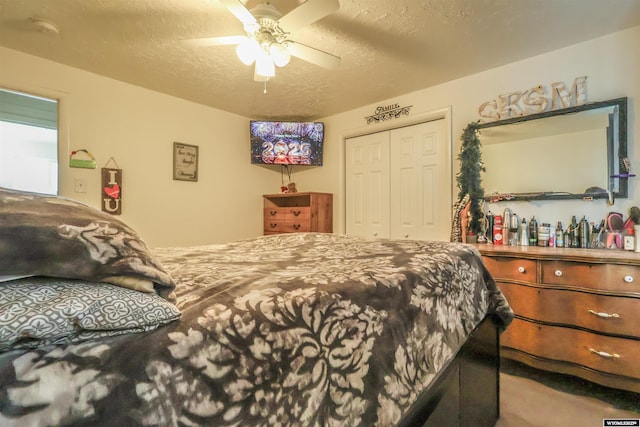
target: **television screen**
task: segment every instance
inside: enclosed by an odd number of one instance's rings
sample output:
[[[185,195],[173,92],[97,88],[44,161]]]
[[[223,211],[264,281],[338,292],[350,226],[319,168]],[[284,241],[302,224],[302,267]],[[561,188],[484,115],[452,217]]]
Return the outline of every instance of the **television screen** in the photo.
[[[251,163],[266,164],[322,166],[322,161],[324,134],[324,124],[320,122],[288,122],[266,121],[250,121],[251,152]]]

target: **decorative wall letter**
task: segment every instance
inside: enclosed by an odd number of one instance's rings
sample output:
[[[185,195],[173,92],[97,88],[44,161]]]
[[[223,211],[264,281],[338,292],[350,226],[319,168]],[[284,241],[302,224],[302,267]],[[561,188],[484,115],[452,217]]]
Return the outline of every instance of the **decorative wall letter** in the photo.
[[[480,106],[478,111],[481,118],[480,121],[483,122],[490,122],[495,121],[500,119],[500,115],[497,109],[497,100],[492,100],[484,103]]]
[[[546,111],[548,107],[548,99],[544,95],[544,88],[540,85],[536,87],[528,90],[524,95],[522,99],[524,106],[525,104],[524,113],[526,115],[540,113]]]
[[[570,93],[566,88],[565,82],[556,82],[551,84],[552,90],[551,99],[552,97],[552,109],[565,108],[584,104],[586,100],[586,76],[575,78]]]
[[[499,96],[500,104],[500,117],[502,118],[519,117],[524,115],[523,111],[522,111],[518,105],[519,100],[522,96],[523,92],[517,91],[519,92],[515,92],[504,94]]]

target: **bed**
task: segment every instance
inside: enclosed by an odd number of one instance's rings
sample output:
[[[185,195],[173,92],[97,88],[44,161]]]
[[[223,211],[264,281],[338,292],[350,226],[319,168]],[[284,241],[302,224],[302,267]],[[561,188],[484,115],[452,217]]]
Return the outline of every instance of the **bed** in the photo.
[[[339,234],[301,233],[265,236],[219,245],[149,249],[133,229],[117,219],[71,199],[0,189],[0,426],[90,425],[147,426],[307,426],[494,425],[498,415],[498,335],[511,321],[514,314],[484,266],[475,247],[456,243],[415,241],[369,240]]]

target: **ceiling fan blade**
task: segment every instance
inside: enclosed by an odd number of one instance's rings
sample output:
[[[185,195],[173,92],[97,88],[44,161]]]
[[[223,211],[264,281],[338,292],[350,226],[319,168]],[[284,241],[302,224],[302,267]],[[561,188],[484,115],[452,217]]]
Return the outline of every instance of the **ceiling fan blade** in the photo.
[[[228,8],[231,13],[246,26],[258,26],[258,22],[248,9],[244,5],[240,0],[219,0],[221,4]]]
[[[189,39],[184,39],[180,41],[190,46],[201,47],[215,46],[228,45],[237,45],[249,40],[249,38],[245,36],[222,36],[218,37],[199,38]]]
[[[338,0],[307,0],[307,1],[291,11],[277,21],[281,29],[286,32],[291,33],[308,25],[326,16],[339,9],[340,5]]]
[[[292,41],[287,41],[287,47],[292,55],[311,63],[331,70],[338,68],[341,62],[341,58],[320,50]]]

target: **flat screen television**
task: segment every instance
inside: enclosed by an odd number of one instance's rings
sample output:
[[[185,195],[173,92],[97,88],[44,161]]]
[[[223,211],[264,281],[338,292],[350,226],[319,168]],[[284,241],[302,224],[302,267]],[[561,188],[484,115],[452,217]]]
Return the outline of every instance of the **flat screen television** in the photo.
[[[251,153],[251,162],[259,164],[294,165],[322,166],[323,158],[324,126],[323,122],[295,122],[273,121],[263,121],[251,120],[250,125]]]

